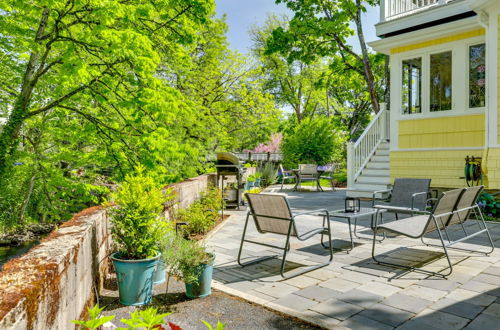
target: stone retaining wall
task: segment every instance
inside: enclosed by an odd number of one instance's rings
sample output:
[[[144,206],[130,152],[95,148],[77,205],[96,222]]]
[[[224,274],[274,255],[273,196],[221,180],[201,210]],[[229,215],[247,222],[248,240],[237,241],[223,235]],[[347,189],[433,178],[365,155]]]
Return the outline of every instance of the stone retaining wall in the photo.
[[[104,207],[95,207],[84,210],[62,225],[26,254],[5,264],[0,275],[0,330],[18,330],[27,329],[46,330],[51,329],[66,330],[75,328],[71,321],[82,317],[86,312],[86,307],[93,305],[96,291],[100,289],[108,270],[108,254],[110,253],[111,239],[109,232],[109,222]],[[215,181],[214,175],[204,175],[171,186],[176,193],[176,201],[180,207],[186,207],[199,197],[200,193],[206,189],[208,184]]]

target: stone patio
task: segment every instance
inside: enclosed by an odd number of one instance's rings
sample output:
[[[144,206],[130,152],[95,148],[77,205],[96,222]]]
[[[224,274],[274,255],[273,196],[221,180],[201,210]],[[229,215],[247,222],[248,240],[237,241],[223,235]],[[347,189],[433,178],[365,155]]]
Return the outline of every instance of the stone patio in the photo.
[[[214,270],[214,284],[215,288],[326,328],[375,329],[489,329],[497,328],[500,323],[500,250],[496,249],[490,256],[451,249],[450,254],[454,266],[452,274],[446,279],[375,264],[371,258],[371,232],[368,218],[359,220],[359,234],[367,239],[355,239],[355,248],[349,253],[342,251],[334,251],[334,258],[329,266],[283,281],[279,273],[281,251],[245,242],[243,257],[247,260],[258,257],[275,254],[279,257],[242,268],[236,261],[246,212],[243,208],[239,211],[229,211],[233,216],[205,242],[216,254],[216,264]],[[377,243],[377,254],[395,261],[421,266],[428,270],[437,271],[447,266],[441,249],[424,246],[420,241],[398,237],[389,237],[381,243]],[[331,210],[344,208],[345,191],[338,190],[334,192],[286,192],[294,212],[324,208]],[[292,238],[292,249],[287,258],[288,270],[328,260],[327,250],[322,249],[318,236],[302,242]],[[346,248],[350,245],[347,221],[336,219],[331,222],[334,247]],[[284,243],[284,237],[271,234],[257,234],[253,221],[249,223],[248,238],[273,243]],[[486,238],[481,235],[456,246],[464,248],[473,246],[484,250],[488,248]],[[305,228],[321,224],[321,218],[306,216],[297,220]],[[500,224],[489,222],[488,226],[497,247],[500,239]],[[279,188],[273,187],[267,191],[279,193]],[[474,220],[470,220],[467,226],[477,226]],[[451,236],[459,235],[458,229]],[[430,241],[438,242],[430,236]]]

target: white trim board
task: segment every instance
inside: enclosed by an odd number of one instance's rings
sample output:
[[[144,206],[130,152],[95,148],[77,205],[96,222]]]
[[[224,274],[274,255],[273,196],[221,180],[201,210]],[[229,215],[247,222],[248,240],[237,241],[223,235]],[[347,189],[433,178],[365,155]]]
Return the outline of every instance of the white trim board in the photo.
[[[477,29],[484,28],[480,22],[479,17],[475,16],[472,17],[423,29],[391,37],[369,42],[368,45],[374,49],[375,51],[390,55],[390,50],[394,48],[404,46],[448,36],[450,35],[450,31],[453,31],[453,34],[458,34]]]
[[[472,150],[483,150],[486,148],[483,146],[481,147],[461,147],[437,148],[416,148],[400,149],[392,150],[389,152],[408,152],[429,151],[451,151]]]

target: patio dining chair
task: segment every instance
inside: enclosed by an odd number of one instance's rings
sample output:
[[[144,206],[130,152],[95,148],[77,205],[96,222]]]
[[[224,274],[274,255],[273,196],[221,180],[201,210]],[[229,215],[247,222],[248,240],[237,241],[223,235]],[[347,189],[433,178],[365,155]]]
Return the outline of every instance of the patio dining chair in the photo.
[[[379,264],[397,267],[412,270],[417,270],[431,275],[445,277],[451,274],[453,269],[451,261],[448,252],[448,247],[476,236],[481,233],[486,232],[493,248],[493,243],[483,218],[481,219],[485,228],[476,234],[467,236],[455,241],[448,241],[446,244],[443,237],[443,231],[451,224],[465,214],[469,214],[471,210],[475,210],[477,204],[472,206],[467,206],[470,202],[470,197],[477,193],[477,191],[464,189],[455,189],[443,193],[437,201],[432,211],[427,215],[419,215],[388,223],[379,225],[375,223],[372,250],[372,257],[375,262]],[[442,247],[448,263],[447,267],[438,272],[434,272],[411,266],[383,261],[376,258],[375,253],[376,236],[378,232],[387,233],[391,233],[412,238],[421,238],[425,235],[432,232],[437,232],[440,244],[435,246]],[[442,273],[445,269],[449,269],[447,273]],[[491,252],[484,252],[488,254]]]
[[[291,179],[296,180],[296,175],[291,171],[286,170],[284,169],[282,164],[280,164],[279,167],[279,173],[281,174],[282,178],[281,185],[281,189],[279,190],[283,190],[283,186],[285,182],[285,180],[289,180]]]
[[[477,203],[481,194],[484,190],[484,186],[466,187],[456,207],[456,211],[448,217],[448,218],[444,232],[448,242],[454,244],[481,234],[486,233],[492,250],[483,253],[487,255],[494,251],[494,244],[493,242],[482,213],[481,209]],[[450,235],[447,228],[453,225],[460,225],[465,235],[463,238],[453,241],[450,239]],[[473,213],[479,230],[472,233],[468,232],[464,224],[469,219]],[[423,236],[422,241],[425,245],[434,246],[433,244],[426,243]],[[459,248],[460,250],[471,251],[467,249]]]
[[[285,196],[281,195],[263,194],[255,194],[247,193],[246,195],[250,209],[247,215],[244,227],[237,260],[239,265],[245,266],[276,257],[276,255],[257,258],[257,259],[242,264],[241,257],[244,243],[251,243],[279,249],[283,251],[280,273],[283,278],[290,278],[329,265],[333,258],[333,249],[331,241],[331,234],[328,210],[316,210],[293,214],[290,209],[288,202]],[[316,235],[324,235],[328,235],[329,241],[329,259],[327,262],[309,267],[291,275],[285,275],[285,269],[287,253],[290,249],[290,241],[291,237],[295,237],[300,241],[304,241]],[[262,234],[271,233],[285,236],[284,245],[282,246],[274,245],[252,240],[246,238],[248,224],[250,216],[253,218],[257,231]],[[300,232],[296,225],[296,218],[305,214],[321,216],[323,219],[323,226],[311,229],[305,232]]]
[[[301,182],[312,181],[318,182],[319,178],[318,179],[318,174],[317,165],[315,164],[299,164],[298,170],[297,179],[296,189],[300,189],[300,186]],[[318,189],[322,189],[319,185]]]
[[[428,203],[429,192],[431,181],[431,179],[403,178],[396,178],[393,187],[387,190],[381,190],[373,192],[372,206],[373,208],[382,209],[387,212],[394,213],[398,220],[398,214],[410,214],[412,215],[417,212],[426,211]],[[380,199],[375,196],[382,193],[390,193],[390,196],[386,203],[379,203]]]

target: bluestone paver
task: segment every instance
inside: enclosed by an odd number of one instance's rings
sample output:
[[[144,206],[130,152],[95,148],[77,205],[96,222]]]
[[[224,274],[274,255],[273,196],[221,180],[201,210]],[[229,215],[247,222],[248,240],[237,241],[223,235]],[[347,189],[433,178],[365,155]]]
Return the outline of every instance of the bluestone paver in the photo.
[[[462,301],[458,301],[451,299],[447,298],[443,298],[429,307],[432,309],[441,311],[462,317],[470,319],[474,319],[484,308],[484,306],[475,305],[467,302]]]
[[[355,239],[355,249],[349,253],[335,250],[333,261],[326,267],[309,272],[291,279],[283,280],[279,274],[282,251],[252,244],[244,244],[243,257],[248,260],[267,255],[277,255],[272,259],[242,268],[235,262],[246,213],[243,208],[239,211],[228,211],[232,216],[219,231],[209,237],[207,246],[212,247],[217,256],[214,268],[214,280],[220,290],[227,288],[228,292],[256,302],[328,328],[349,329],[392,329],[459,329],[466,326],[471,329],[489,330],[500,324],[500,251],[495,250],[490,256],[478,255],[452,249],[448,252],[454,265],[452,275],[445,279],[374,263],[371,257],[371,239]],[[420,241],[401,237],[388,237],[383,243],[377,242],[377,253],[380,258],[412,264],[430,261],[424,268],[433,271],[438,271],[447,266],[441,249],[422,245]],[[341,209],[344,205],[345,191],[332,192],[287,193],[292,211],[297,212],[315,209]],[[291,240],[291,250],[288,254],[287,271],[322,262],[328,257],[328,252],[320,246],[318,236],[305,241]],[[335,220],[330,222],[334,243],[348,245],[349,235],[346,221]],[[284,243],[283,237],[275,234],[259,234],[251,221],[247,233],[249,239],[280,245]],[[305,231],[321,223],[321,219],[308,216],[298,223]],[[488,223],[495,243],[500,245],[500,223]],[[370,238],[369,220],[358,222],[360,231]],[[474,241],[483,248],[488,245],[486,239],[479,235]],[[457,226],[450,228],[450,236],[463,234],[461,228]],[[435,244],[440,242],[432,232],[425,241]],[[474,244],[465,245],[459,244],[460,247],[474,248]],[[470,219],[471,231],[476,224]],[[270,188],[278,193],[280,188]],[[368,207],[370,202],[361,202]]]

